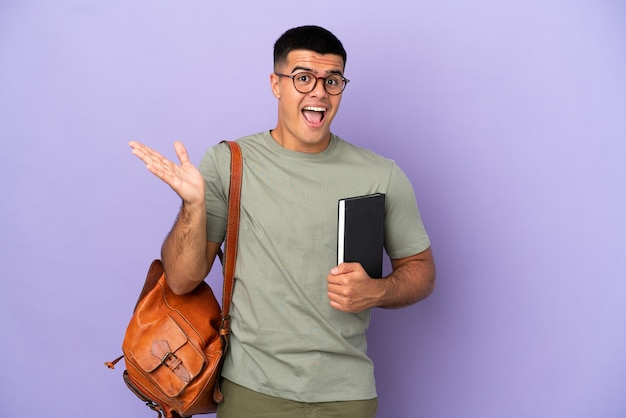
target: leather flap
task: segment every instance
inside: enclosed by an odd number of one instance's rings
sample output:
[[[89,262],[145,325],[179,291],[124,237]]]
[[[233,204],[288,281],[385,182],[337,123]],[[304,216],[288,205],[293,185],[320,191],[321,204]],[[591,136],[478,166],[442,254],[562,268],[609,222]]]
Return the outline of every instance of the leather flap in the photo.
[[[173,319],[169,316],[165,316],[160,320],[152,324],[149,330],[142,335],[140,341],[136,341],[130,351],[136,362],[140,367],[147,372],[152,372],[161,365],[167,352],[175,353],[188,342],[187,338],[183,331]],[[155,347],[168,347],[169,350],[155,349]]]

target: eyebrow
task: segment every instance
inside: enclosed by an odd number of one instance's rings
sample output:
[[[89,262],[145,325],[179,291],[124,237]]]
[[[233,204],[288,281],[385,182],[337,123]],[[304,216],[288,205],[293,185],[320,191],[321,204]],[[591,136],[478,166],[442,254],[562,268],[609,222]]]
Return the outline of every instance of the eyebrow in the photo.
[[[307,67],[299,66],[297,66],[293,68],[291,72],[292,74],[297,71],[304,71],[314,73],[316,72],[312,69]],[[344,76],[343,75],[342,71],[338,70],[331,70],[326,72],[326,74],[330,75],[335,74],[342,76]]]

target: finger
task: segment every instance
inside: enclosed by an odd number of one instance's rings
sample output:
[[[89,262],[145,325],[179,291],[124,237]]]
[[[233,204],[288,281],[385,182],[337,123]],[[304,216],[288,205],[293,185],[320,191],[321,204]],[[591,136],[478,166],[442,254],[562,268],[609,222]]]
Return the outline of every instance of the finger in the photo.
[[[337,302],[346,296],[342,293],[343,286],[336,285],[332,285],[327,288],[326,292],[328,295],[328,299],[333,300]]]
[[[174,172],[176,168],[175,164],[150,147],[132,140],[129,144],[132,149],[132,153],[144,162],[148,170],[162,180],[169,184],[169,182],[174,175]]]
[[[182,165],[183,165],[190,162],[189,158],[188,153],[184,145],[179,141],[175,141],[174,146],[177,156],[181,164]]]
[[[339,275],[349,273],[356,270],[357,269],[359,265],[358,263],[345,262],[331,269],[331,274],[334,275]]]
[[[172,168],[175,164],[161,154],[157,151],[149,147],[144,145],[139,151],[141,153],[142,159],[147,165],[150,168],[163,171],[167,170]]]
[[[134,141],[130,141],[128,144],[131,148],[133,154],[140,158],[143,153],[142,149],[146,146],[138,142]]]
[[[147,164],[151,162],[154,158],[154,153],[159,154],[149,147],[141,143],[134,141],[129,141],[129,145],[132,149],[132,153],[136,156],[142,160]]]
[[[331,307],[337,310],[344,312],[350,312],[350,302],[347,298],[341,297],[337,295],[330,295],[329,293],[329,303]]]
[[[331,274],[327,276],[327,282],[330,290],[330,286],[339,286],[343,285],[342,277],[339,275],[335,275]]]
[[[128,144],[133,150],[134,151],[140,151],[146,153],[150,153],[155,152],[155,150],[144,144],[137,141],[131,140]]]

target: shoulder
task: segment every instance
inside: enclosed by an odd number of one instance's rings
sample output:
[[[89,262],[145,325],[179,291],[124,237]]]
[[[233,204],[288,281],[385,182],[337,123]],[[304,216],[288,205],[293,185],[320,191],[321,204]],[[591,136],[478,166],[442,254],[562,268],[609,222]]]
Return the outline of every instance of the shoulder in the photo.
[[[214,167],[217,169],[229,169],[230,165],[231,151],[226,141],[221,141],[208,148],[201,160],[199,167],[201,170],[209,165]],[[258,133],[227,141],[235,142],[239,145],[243,152],[252,148],[257,148],[263,141],[263,133]]]
[[[362,147],[342,139],[338,136],[333,136],[337,141],[337,145],[336,149],[338,158],[340,158],[342,162],[347,163],[364,164],[368,166],[372,169],[379,169],[387,172],[391,172],[398,169],[397,165],[394,160],[381,155],[367,148]]]

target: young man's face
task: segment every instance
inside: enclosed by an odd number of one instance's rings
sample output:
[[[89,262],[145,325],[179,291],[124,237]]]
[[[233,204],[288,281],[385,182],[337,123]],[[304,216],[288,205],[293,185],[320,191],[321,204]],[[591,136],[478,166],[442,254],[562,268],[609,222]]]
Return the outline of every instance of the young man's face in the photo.
[[[272,132],[273,138],[280,144],[287,149],[300,152],[315,153],[321,152],[328,146],[330,139],[330,125],[339,107],[341,100],[341,95],[331,95],[324,89],[324,80],[318,80],[313,90],[308,93],[302,93],[295,89],[293,79],[283,76],[279,76],[274,73],[270,76],[271,85],[274,96],[278,99],[278,120],[276,128]],[[275,69],[277,73],[293,75],[303,72],[307,72],[319,77],[326,77],[330,75],[343,75],[344,65],[343,59],[339,55],[329,54],[322,55],[309,50],[294,50],[289,53],[285,62]]]

